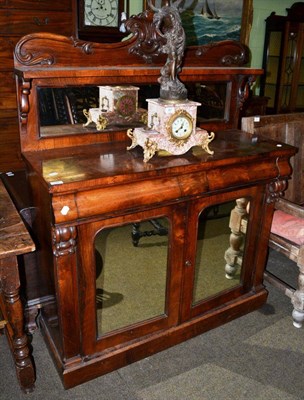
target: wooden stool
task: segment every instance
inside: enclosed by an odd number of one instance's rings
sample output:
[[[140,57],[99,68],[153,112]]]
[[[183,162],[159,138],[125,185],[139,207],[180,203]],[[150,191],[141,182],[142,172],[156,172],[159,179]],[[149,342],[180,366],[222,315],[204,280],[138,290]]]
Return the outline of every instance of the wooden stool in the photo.
[[[11,200],[2,182],[0,180],[0,304],[1,312],[6,321],[0,325],[5,328],[9,343],[14,359],[18,380],[23,391],[28,392],[33,389],[35,380],[35,373],[31,355],[27,336],[24,331],[24,324],[23,309],[19,294],[20,283],[17,256],[30,252],[35,251],[35,246],[31,238]]]

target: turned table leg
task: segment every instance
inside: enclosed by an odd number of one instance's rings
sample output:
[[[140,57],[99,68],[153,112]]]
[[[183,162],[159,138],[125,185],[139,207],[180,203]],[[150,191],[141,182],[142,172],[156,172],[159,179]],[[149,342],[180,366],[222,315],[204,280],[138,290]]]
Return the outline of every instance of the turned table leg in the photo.
[[[17,260],[17,256],[5,257],[7,258],[0,259],[0,280],[3,297],[4,313],[9,325],[8,331],[7,331],[14,358],[17,376],[21,387],[26,393],[33,389],[35,380],[35,373],[30,351],[28,339],[24,331],[24,324],[23,309],[19,294],[20,282]]]
[[[229,242],[230,240],[230,246],[226,251],[224,257],[226,262],[225,269],[225,274],[227,279],[233,279],[241,262],[242,255],[242,251],[241,247],[243,243],[244,239],[244,235],[246,232],[246,218],[248,214],[247,207],[249,200],[245,198],[240,198],[236,200],[236,205],[232,211],[231,210],[229,225],[231,232]]]
[[[304,249],[303,245],[300,249],[301,253],[299,256],[300,261],[298,264],[299,269],[298,284],[297,290],[293,293],[291,300],[294,307],[294,309],[292,313],[293,319],[293,325],[298,328],[301,328],[304,320]]]

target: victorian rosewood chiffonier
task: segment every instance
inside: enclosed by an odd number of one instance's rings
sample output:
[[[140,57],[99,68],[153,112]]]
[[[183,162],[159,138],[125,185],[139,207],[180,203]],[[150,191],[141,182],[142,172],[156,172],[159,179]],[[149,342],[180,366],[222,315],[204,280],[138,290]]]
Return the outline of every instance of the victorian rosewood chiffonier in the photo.
[[[179,77],[187,88],[188,98],[183,104],[195,103],[198,108],[194,117],[173,102],[164,108],[166,138],[178,150],[189,140],[189,134],[173,135],[173,129],[207,130],[210,141],[208,146],[194,146],[182,154],[174,155],[157,151],[144,160],[143,147],[131,145],[132,130],[140,129],[144,132],[157,125],[158,113],[146,114],[147,105],[158,99],[160,71],[167,58],[163,52],[164,36],[154,25],[151,10],[127,21],[127,28],[133,33],[127,40],[113,44],[92,43],[48,33],[38,33],[23,37],[16,46],[14,57],[17,86],[21,144],[33,206],[38,210],[34,223],[39,259],[39,284],[47,300],[41,297],[39,324],[65,387],[69,388],[170,347],[260,307],[267,299],[263,276],[274,203],[284,190],[291,171],[289,160],[295,153],[295,148],[236,130],[238,114],[252,82],[261,70],[246,68],[247,49],[238,42],[227,41],[199,47],[186,47]],[[229,214],[234,207],[243,207],[241,198],[250,205],[246,236],[239,249],[233,249],[233,233],[229,229]],[[226,275],[225,268],[230,258],[242,258],[241,270],[231,279]],[[132,241],[135,230],[141,239]],[[230,244],[229,258],[225,253]]]

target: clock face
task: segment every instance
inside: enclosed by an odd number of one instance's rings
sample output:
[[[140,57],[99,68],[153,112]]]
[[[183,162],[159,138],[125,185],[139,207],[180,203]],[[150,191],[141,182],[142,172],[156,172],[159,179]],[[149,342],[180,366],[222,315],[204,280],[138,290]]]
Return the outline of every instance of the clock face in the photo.
[[[178,139],[179,140],[188,138],[191,134],[193,130],[193,119],[189,113],[183,110],[178,110],[177,112],[172,115],[168,121],[167,125],[167,129],[169,133],[174,139]]]
[[[134,96],[128,95],[124,95],[117,100],[116,107],[117,112],[123,116],[126,117],[133,116],[136,111],[136,100]]]
[[[85,0],[85,16],[84,21],[85,25],[97,26],[114,27],[118,27],[118,8],[119,4],[118,0]]]

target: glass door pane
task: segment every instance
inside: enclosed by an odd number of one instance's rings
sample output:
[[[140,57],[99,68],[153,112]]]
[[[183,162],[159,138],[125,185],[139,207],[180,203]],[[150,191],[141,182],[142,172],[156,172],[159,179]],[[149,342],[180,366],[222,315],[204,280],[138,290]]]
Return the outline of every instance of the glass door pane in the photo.
[[[163,217],[152,220],[147,220],[134,224],[130,223],[125,225],[102,229],[97,235],[95,241],[96,267],[96,297],[97,329],[98,337],[116,330],[125,328],[166,314],[167,265],[168,261],[168,237],[169,223],[167,218]]]
[[[197,246],[195,262],[193,293],[193,306],[207,298],[212,297],[229,290],[239,285],[241,280],[242,255],[246,231],[247,212],[246,207],[248,203],[248,199],[239,199],[236,201],[232,201],[209,207],[201,212],[199,217],[197,239]],[[241,223],[243,219],[244,223]]]
[[[267,58],[265,85],[264,95],[270,98],[268,101],[268,107],[275,107],[275,99],[277,87],[280,61],[280,53],[282,37],[282,32],[277,31],[270,32],[268,53]]]

